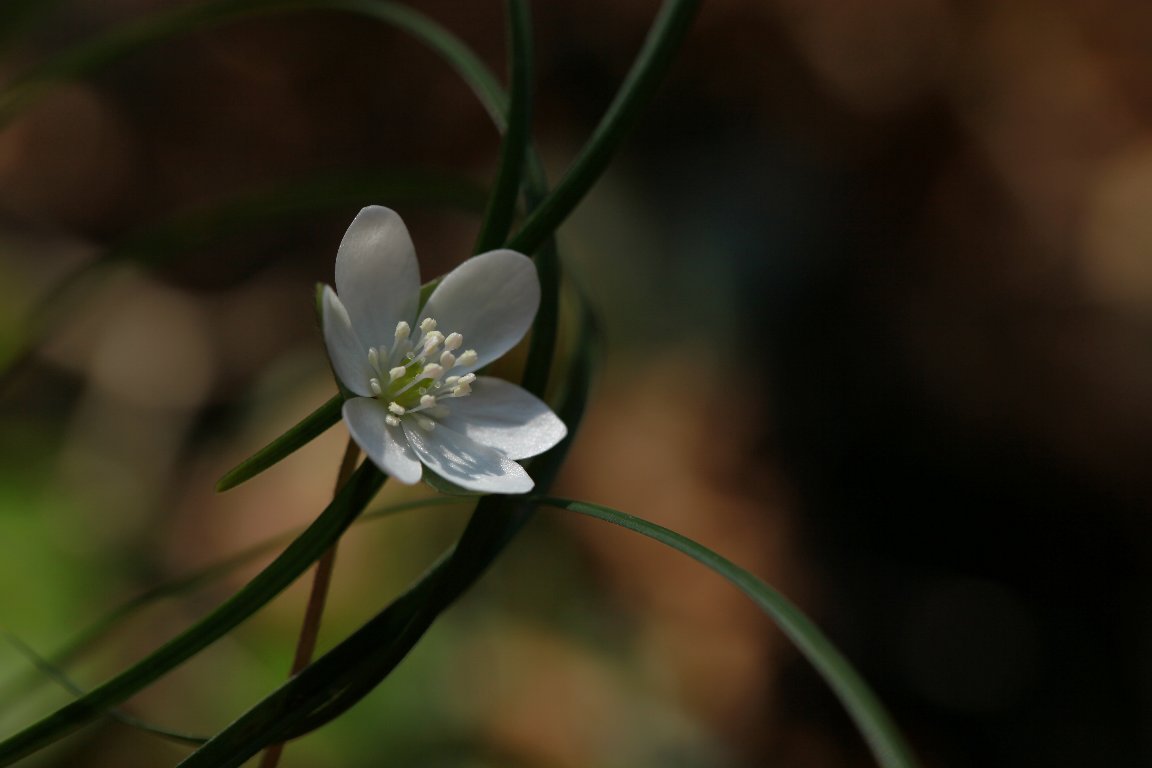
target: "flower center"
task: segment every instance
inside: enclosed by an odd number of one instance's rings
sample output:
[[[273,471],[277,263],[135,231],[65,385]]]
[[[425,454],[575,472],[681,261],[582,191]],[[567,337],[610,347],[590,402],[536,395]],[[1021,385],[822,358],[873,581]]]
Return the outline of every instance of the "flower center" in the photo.
[[[453,368],[475,365],[477,352],[470,349],[456,355],[463,344],[463,335],[454,331],[445,336],[432,318],[426,318],[418,325],[419,335],[413,340],[410,325],[403,320],[397,324],[391,351],[383,345],[368,348],[367,354],[370,367],[375,374],[368,382],[375,398],[387,404],[386,422],[391,426],[400,426],[402,419],[409,419],[428,432],[434,428],[438,419],[448,415],[449,411],[443,401],[470,395],[476,374],[448,375]]]

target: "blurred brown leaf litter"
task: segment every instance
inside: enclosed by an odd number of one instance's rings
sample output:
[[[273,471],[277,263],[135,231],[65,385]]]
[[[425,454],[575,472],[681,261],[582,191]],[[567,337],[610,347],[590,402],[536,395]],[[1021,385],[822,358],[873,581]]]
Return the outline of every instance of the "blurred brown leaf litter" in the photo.
[[[674,73],[609,175],[561,232],[567,266],[604,315],[609,352],[589,418],[558,492],[611,505],[679,529],[768,579],[810,610],[888,702],[929,766],[1152,764],[1148,730],[1149,477],[1152,154],[1152,9],[1132,2],[711,1],[705,5]],[[117,268],[85,299],[0,397],[4,583],[37,585],[10,599],[8,624],[46,651],[127,595],[310,519],[322,506],[340,455],[338,430],[232,495],[212,495],[215,477],[332,392],[309,303],[356,204],[250,228],[146,269]],[[385,753],[414,765],[856,766],[869,762],[839,707],[771,626],[719,579],[627,535],[548,512],[389,683],[345,720],[300,743],[299,764],[375,765]],[[482,109],[445,65],[403,34],[353,16],[308,11],[194,33],[131,56],[93,77],[57,88],[0,134],[0,345],[8,346],[30,306],[68,271],[167,218],[320,174],[435,172],[487,185],[499,142]],[[613,95],[658,3],[536,3],[536,140],[555,179]],[[134,713],[206,732],[218,729],[282,677],[303,594],[293,589],[252,624],[134,704]],[[459,513],[422,512],[356,529],[340,562],[326,642],[333,643],[412,579],[457,530]],[[72,2],[30,27],[2,64],[4,76],[168,2]],[[170,601],[114,637],[75,674],[92,684],[176,631],[242,580],[244,573],[206,593]],[[365,199],[399,208],[412,228],[426,277],[447,270],[468,251],[478,219],[456,209]],[[109,724],[66,744],[43,765],[172,765],[180,749]],[[500,3],[414,2],[464,39],[499,73],[504,42]],[[39,712],[47,693],[0,718],[7,732]],[[23,669],[15,654],[1,655],[5,680]]]

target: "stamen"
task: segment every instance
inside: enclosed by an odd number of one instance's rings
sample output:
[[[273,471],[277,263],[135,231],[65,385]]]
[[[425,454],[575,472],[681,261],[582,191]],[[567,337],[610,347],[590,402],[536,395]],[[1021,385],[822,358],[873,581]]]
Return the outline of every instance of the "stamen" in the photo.
[[[476,379],[475,374],[469,373],[459,379],[458,383],[452,388],[452,395],[456,397],[462,397],[471,394],[471,385]]]
[[[445,339],[445,348],[450,351],[453,351],[459,348],[462,344],[463,338],[461,334],[457,332],[451,332]]]
[[[457,359],[457,364],[464,366],[472,366],[477,362],[478,356],[477,352],[473,349],[470,349],[461,354]]]
[[[437,322],[433,318],[429,317],[421,321],[419,328],[426,334],[437,329]]]
[[[459,382],[460,378],[459,376],[448,376],[444,381],[444,385],[450,388],[455,386]]]
[[[444,351],[440,357],[440,363],[446,370],[454,367],[456,363],[456,358],[451,351]]]
[[[438,331],[434,330],[426,334],[423,345],[424,354],[433,354],[439,346],[444,340],[443,334]]]
[[[370,365],[374,370],[379,370],[379,353],[377,347],[369,347],[367,352]]]
[[[393,368],[389,372],[390,382],[394,382],[406,374],[407,368],[403,366],[398,366]]]
[[[423,377],[430,378],[434,380],[439,379],[439,377],[443,375],[444,370],[441,365],[434,363],[429,363],[423,368],[422,375]]]
[[[370,378],[369,382],[372,393],[377,396],[381,395],[383,391],[380,383],[379,379],[375,378]]]
[[[429,408],[433,407],[437,404],[437,400],[435,396],[426,394],[420,398],[420,404],[421,408]]]
[[[393,400],[388,406],[388,410],[393,414],[397,416],[401,416],[406,413],[406,409]]]
[[[385,416],[385,421],[388,426],[395,427],[399,427],[401,423],[399,419],[395,415],[389,414]]]

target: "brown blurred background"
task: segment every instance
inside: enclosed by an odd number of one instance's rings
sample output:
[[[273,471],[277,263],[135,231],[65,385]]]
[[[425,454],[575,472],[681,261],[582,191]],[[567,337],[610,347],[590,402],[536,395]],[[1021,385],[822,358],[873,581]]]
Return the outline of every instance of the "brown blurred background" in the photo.
[[[589,416],[557,492],[620,507],[695,537],[783,589],[813,615],[889,703],[928,766],[1152,766],[1152,622],[1148,620],[1152,407],[1152,6],[1128,1],[708,0],[673,73],[612,169],[560,233],[567,267],[603,315],[609,350]],[[330,279],[336,243],[355,211],[368,202],[396,207],[409,223],[428,278],[464,257],[479,224],[468,203],[492,175],[499,139],[476,101],[444,63],[400,32],[360,17],[311,11],[196,32],[133,55],[87,79],[58,87],[0,133],[0,352],[19,348],[23,321],[65,275],[176,218],[301,188],[310,191],[289,216],[197,220],[154,250],[148,266],[116,266],[63,303],[69,312],[0,394],[0,623],[46,653],[127,596],[310,520],[326,502],[345,436],[342,426],[244,488],[214,496],[215,478],[332,393],[311,309],[312,284]],[[871,764],[835,700],[765,618],[731,587],[679,556],[605,526],[546,511],[474,592],[442,619],[398,673],[345,719],[289,748],[286,765],[812,767]],[[584,140],[618,86],[658,5],[653,1],[536,3],[536,140],[555,179]],[[250,624],[129,706],[133,714],[190,732],[215,732],[283,678],[305,595],[296,587]],[[332,643],[383,606],[458,533],[464,513],[427,510],[354,529],[343,546],[323,643]],[[74,0],[29,15],[0,64],[7,78],[69,46],[175,2]],[[256,564],[202,591],[156,605],[70,669],[82,686],[99,682],[189,623],[249,577]],[[109,722],[28,764],[82,766],[174,765],[185,750]],[[413,2],[466,40],[498,72],[504,71],[501,3]],[[27,693],[27,659],[0,648],[0,723],[7,733],[68,698],[47,683]],[[390,486],[382,502],[423,493]]]

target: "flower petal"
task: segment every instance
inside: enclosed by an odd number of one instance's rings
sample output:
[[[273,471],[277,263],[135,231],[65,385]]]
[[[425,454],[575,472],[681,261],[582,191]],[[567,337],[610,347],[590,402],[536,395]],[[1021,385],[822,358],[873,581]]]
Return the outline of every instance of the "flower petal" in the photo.
[[[473,383],[471,396],[443,401],[450,414],[439,419],[441,425],[461,434],[482,445],[496,449],[511,459],[525,459],[542,453],[557,444],[567,433],[566,425],[551,411],[548,405],[520,387],[504,380],[488,377],[480,377]]]
[[[504,354],[521,340],[529,328],[538,308],[540,297],[539,281],[535,266],[528,257],[511,250],[497,250],[478,255],[466,261],[444,277],[420,313],[420,317],[434,317],[442,333],[460,332],[463,337],[463,349],[476,349],[479,358],[472,366],[454,368],[453,374],[462,374],[479,368]]]
[[[421,464],[408,442],[401,427],[391,427],[385,421],[388,411],[382,403],[372,398],[361,397],[347,400],[343,406],[343,416],[350,433],[356,442],[379,468],[401,483],[410,484],[418,482],[422,475]]]
[[[335,268],[336,287],[359,337],[366,345],[391,347],[397,323],[402,320],[411,322],[417,310],[420,285],[419,268],[411,238],[401,218],[392,210],[378,206],[370,206],[361,210],[350,225],[339,246]]]
[[[438,475],[463,488],[480,492],[513,494],[528,492],[535,483],[522,467],[496,450],[479,444],[469,438],[442,425],[437,425],[432,431],[427,431],[405,419],[403,425],[409,444],[421,461]]]
[[[324,338],[333,369],[346,388],[358,395],[365,396],[371,395],[369,380],[374,374],[369,364],[365,347],[359,340],[352,326],[346,309],[334,291],[328,286],[324,286],[322,294],[322,322]]]

